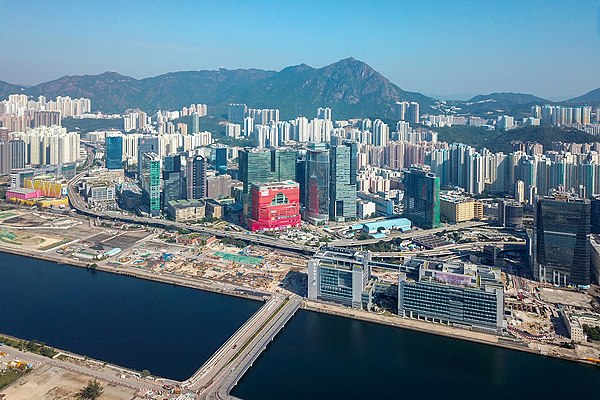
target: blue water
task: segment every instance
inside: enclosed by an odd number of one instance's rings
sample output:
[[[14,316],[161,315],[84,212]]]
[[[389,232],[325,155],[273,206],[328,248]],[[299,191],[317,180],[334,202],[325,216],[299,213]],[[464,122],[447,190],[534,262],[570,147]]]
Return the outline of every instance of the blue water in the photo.
[[[600,368],[547,357],[365,322],[300,310],[281,332],[234,389],[232,394],[246,400],[357,399],[481,399],[487,400],[534,399],[600,399]]]
[[[298,311],[234,389],[233,394],[246,400],[297,399],[443,398],[448,399],[544,399],[599,398],[600,368],[541,356],[312,312]],[[139,370],[146,369],[157,375],[180,380],[188,378],[262,303],[101,272],[95,272],[48,262],[0,253],[0,332],[22,338],[39,340],[56,347]]]
[[[146,369],[155,375],[181,380],[187,379],[246,321],[263,303],[254,301],[97,271],[93,271],[29,258],[0,253],[0,332],[20,338],[38,340],[55,347],[138,370]]]

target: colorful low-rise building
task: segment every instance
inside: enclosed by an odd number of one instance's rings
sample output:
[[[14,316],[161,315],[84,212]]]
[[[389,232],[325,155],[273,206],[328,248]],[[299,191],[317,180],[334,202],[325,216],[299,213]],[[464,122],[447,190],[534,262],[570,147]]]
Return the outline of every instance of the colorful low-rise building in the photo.
[[[28,188],[11,188],[6,191],[6,199],[11,200],[33,200],[37,199],[41,197],[39,190]]]
[[[24,185],[26,188],[35,189],[39,191],[42,196],[46,197],[50,197],[60,199],[67,196],[68,190],[68,185],[67,181],[61,178],[57,178],[53,176],[37,176],[24,179]]]
[[[248,228],[254,231],[269,231],[280,230],[300,226],[301,222],[299,198],[300,198],[300,191],[299,184],[293,181],[289,180],[285,181],[272,183],[254,184],[251,189],[252,209],[251,217],[247,219]]]

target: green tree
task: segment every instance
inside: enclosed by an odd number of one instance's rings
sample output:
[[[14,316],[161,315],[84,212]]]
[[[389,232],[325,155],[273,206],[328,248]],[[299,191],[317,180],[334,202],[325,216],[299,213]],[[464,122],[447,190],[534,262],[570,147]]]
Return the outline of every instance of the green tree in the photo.
[[[99,398],[102,394],[104,389],[96,380],[90,380],[87,385],[80,390],[77,395],[77,399],[86,400],[95,400]]]

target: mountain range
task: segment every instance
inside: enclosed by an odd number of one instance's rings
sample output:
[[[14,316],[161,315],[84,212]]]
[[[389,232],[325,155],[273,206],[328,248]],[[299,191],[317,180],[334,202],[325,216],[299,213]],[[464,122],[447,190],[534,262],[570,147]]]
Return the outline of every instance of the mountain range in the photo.
[[[304,64],[287,67],[279,71],[255,69],[229,69],[173,72],[142,79],[137,79],[114,72],[106,72],[98,75],[64,76],[55,80],[28,87],[0,81],[0,98],[6,98],[9,94],[22,93],[35,97],[43,95],[50,99],[59,96],[83,97],[92,99],[92,110],[108,113],[121,113],[126,109],[139,108],[148,112],[159,110],[175,110],[193,103],[206,103],[212,115],[226,115],[228,103],[245,103],[254,108],[279,108],[282,120],[301,115],[313,117],[318,107],[332,107],[335,119],[358,117],[377,117],[393,119],[397,101],[414,101],[419,102],[422,114],[438,107],[438,100],[420,93],[403,90],[364,62],[349,57],[321,68],[314,68]],[[492,93],[488,95],[478,95],[466,101],[451,102],[464,111],[476,114],[490,112],[526,112],[532,103],[545,104],[553,102],[528,94],[514,93]],[[600,88],[566,102],[570,103],[585,103],[600,104]]]
[[[254,69],[187,71],[169,73],[140,80],[113,72],[108,72],[98,75],[64,76],[56,80],[25,88],[0,81],[0,98],[12,93],[24,93],[34,96],[43,95],[51,99],[58,95],[91,98],[93,109],[109,113],[122,112],[129,108],[139,108],[146,111],[165,109],[175,110],[193,103],[206,103],[213,113],[226,114],[228,103],[245,103],[254,108],[280,108],[282,118],[292,118],[299,115],[314,116],[318,107],[332,107],[336,118],[348,118],[356,116],[393,117],[395,101],[416,101],[426,108],[435,104],[435,100],[424,95],[403,90],[365,63],[353,58],[347,58],[321,68],[313,68],[304,64],[288,67],[278,71]]]

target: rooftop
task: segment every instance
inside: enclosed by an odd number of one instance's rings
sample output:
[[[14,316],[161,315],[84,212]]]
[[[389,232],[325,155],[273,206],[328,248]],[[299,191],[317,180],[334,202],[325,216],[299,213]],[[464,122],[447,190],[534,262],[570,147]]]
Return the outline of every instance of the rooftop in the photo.
[[[270,190],[280,188],[294,188],[299,187],[299,183],[296,182],[292,180],[286,180],[286,181],[262,183],[256,184],[251,185],[259,190]]]
[[[190,207],[194,207],[205,206],[206,204],[204,200],[196,199],[193,199],[189,200],[172,200],[168,202],[169,206],[174,208],[179,209]]]
[[[466,286],[485,289],[486,287],[491,288],[502,288],[503,284],[500,278],[500,270],[495,268],[467,263],[457,262],[448,262],[432,260],[418,259],[417,258],[406,261],[405,265],[419,270],[419,281],[442,283],[458,286]]]

